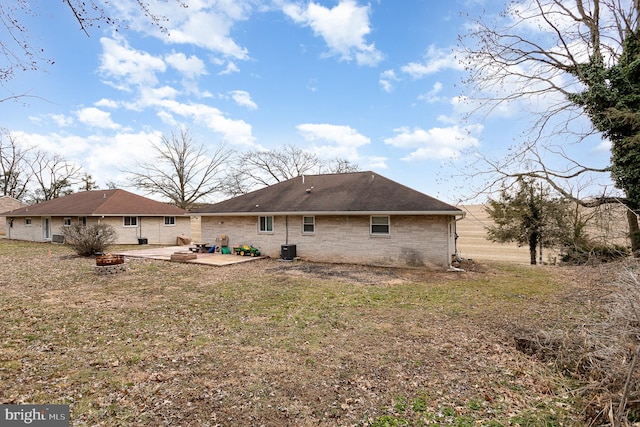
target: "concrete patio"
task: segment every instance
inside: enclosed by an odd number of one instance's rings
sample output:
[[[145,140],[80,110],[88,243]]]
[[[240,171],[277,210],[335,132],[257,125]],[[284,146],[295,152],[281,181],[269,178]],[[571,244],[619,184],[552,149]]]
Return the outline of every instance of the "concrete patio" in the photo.
[[[145,247],[142,249],[114,252],[115,255],[122,255],[126,257],[135,258],[155,259],[158,260],[171,261],[171,255],[177,253],[190,253],[187,246],[154,246],[152,247]],[[235,264],[252,261],[264,258],[265,257],[259,257],[239,256],[231,254],[211,253],[197,253],[197,258],[192,260],[180,261],[180,262],[218,266],[222,266]]]

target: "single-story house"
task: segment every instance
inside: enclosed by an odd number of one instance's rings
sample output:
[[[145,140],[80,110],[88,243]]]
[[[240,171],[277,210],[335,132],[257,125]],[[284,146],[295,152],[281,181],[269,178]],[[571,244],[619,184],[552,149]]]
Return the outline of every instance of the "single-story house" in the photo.
[[[263,255],[288,259],[299,257],[306,260],[321,262],[339,262],[394,266],[430,266],[449,267],[456,250],[456,221],[465,215],[462,210],[372,172],[362,172],[300,176],[268,187],[192,211],[196,215],[200,215],[202,240],[211,243],[223,235],[229,239],[229,246],[252,245],[258,248]]]
[[[63,227],[75,224],[91,225],[99,223],[112,225],[117,230],[117,244],[132,244],[141,243],[175,245],[179,236],[185,237],[191,234],[190,218],[185,210],[119,189],[109,189],[107,190],[95,190],[75,193],[32,205],[15,209],[2,213],[6,218],[7,238],[32,241],[60,241]]]
[[[0,212],[2,212],[20,208],[27,205],[11,196],[4,195],[0,197]],[[6,221],[6,217],[0,214],[0,236],[5,237],[7,234]]]

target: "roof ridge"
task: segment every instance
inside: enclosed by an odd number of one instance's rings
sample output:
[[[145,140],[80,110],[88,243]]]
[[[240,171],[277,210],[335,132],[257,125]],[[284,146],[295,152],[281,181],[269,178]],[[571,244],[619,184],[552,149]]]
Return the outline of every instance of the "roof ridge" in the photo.
[[[96,212],[116,196],[117,193],[121,191],[125,191],[126,190],[116,189],[109,189],[105,190],[95,190],[98,191],[112,191],[112,193],[108,198],[105,192],[104,194],[103,201],[96,206],[93,210],[93,212]]]

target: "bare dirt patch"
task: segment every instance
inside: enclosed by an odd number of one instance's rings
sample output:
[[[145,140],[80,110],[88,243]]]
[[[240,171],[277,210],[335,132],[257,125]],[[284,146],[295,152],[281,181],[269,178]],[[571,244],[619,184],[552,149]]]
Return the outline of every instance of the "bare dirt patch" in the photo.
[[[99,277],[93,273],[94,260],[72,256],[66,247],[0,241],[0,321],[3,326],[0,353],[0,402],[5,403],[70,403],[73,425],[291,426],[380,425],[581,425],[584,421],[573,403],[570,384],[544,362],[517,350],[514,332],[521,325],[537,326],[561,322],[567,314],[583,317],[598,308],[595,302],[585,308],[583,296],[594,284],[576,278],[575,270],[538,266],[478,265],[471,271],[452,273],[419,269],[398,269],[266,260],[220,268],[149,260],[128,260],[126,274]]]

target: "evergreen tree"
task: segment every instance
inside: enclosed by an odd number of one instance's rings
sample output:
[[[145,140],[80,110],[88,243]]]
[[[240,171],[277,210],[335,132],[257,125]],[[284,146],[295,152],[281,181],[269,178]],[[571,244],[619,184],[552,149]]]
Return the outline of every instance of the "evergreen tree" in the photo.
[[[571,100],[585,109],[595,127],[612,142],[611,173],[617,187],[625,191],[629,217],[631,243],[633,252],[640,250],[640,233],[637,217],[640,212],[640,30],[629,31],[624,41],[622,54],[617,64],[606,66],[602,57],[594,56],[589,63],[575,69],[575,73],[585,76],[589,83],[583,92],[570,96]]]
[[[489,240],[502,243],[514,242],[521,246],[529,246],[531,265],[537,264],[536,258],[538,247],[552,247],[564,244],[570,239],[569,235],[572,233],[567,214],[568,204],[562,199],[551,197],[548,189],[536,184],[534,180],[521,176],[512,187],[502,189],[498,200],[489,199],[487,211],[495,224],[487,227]]]

